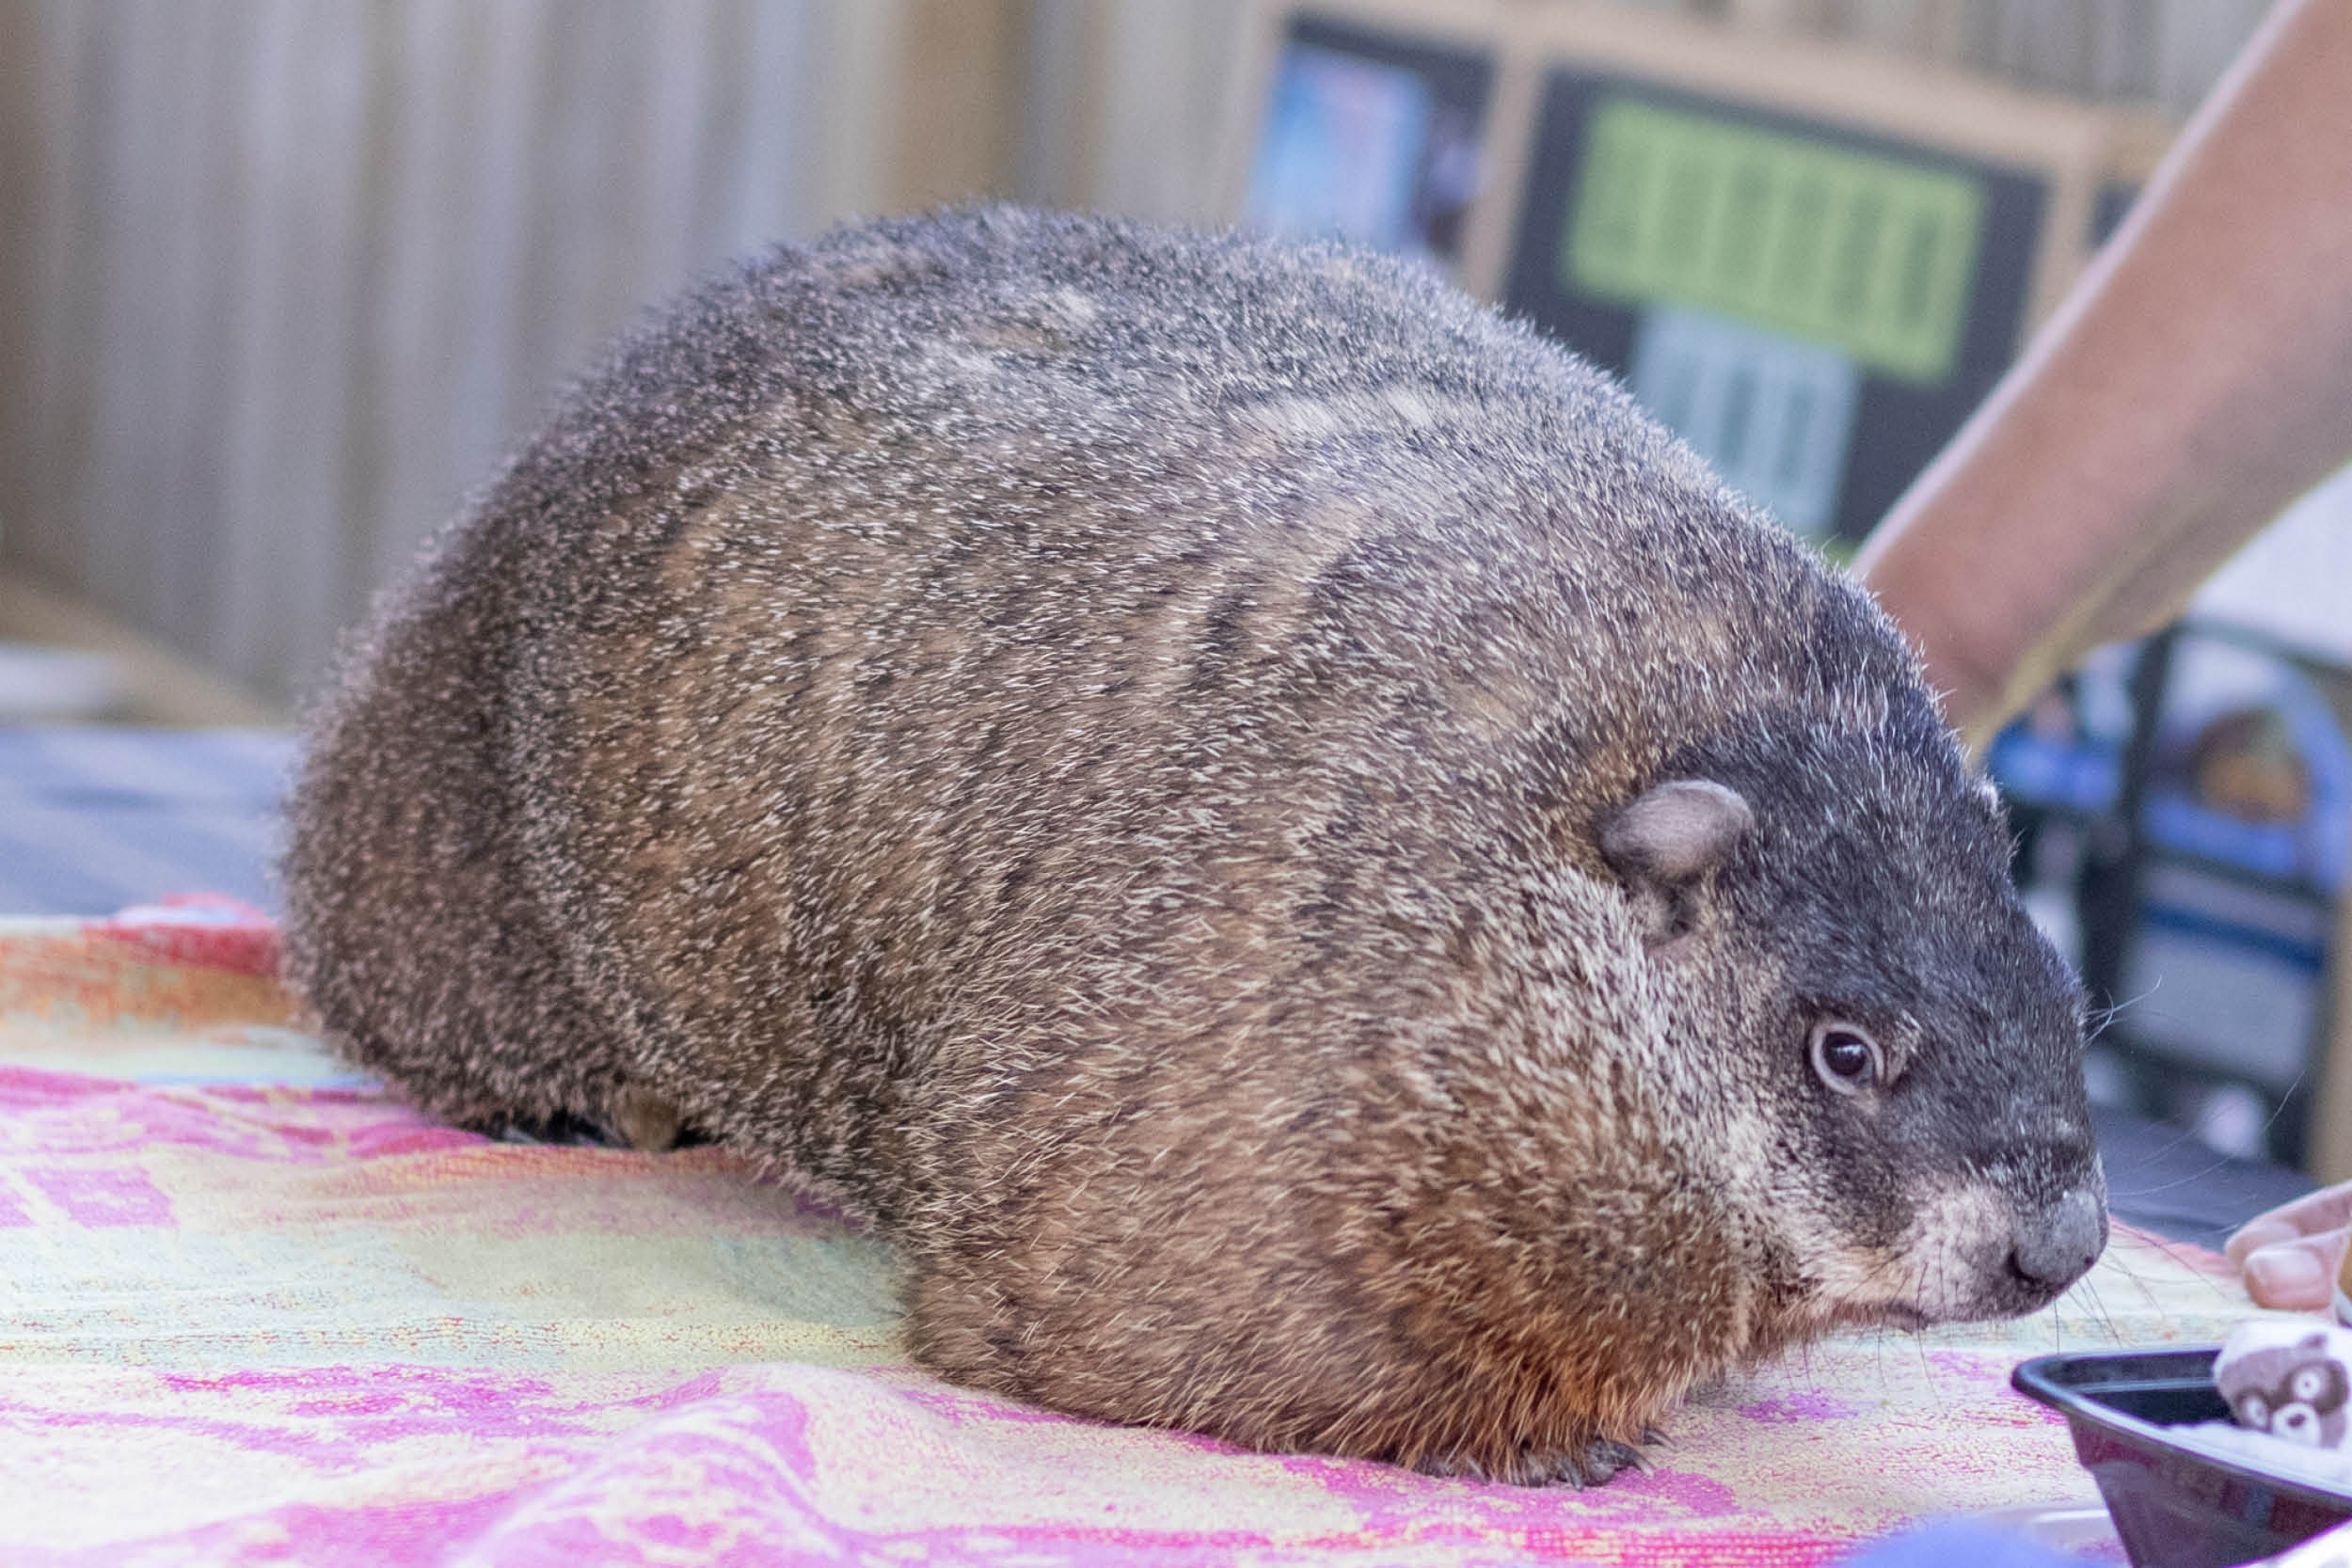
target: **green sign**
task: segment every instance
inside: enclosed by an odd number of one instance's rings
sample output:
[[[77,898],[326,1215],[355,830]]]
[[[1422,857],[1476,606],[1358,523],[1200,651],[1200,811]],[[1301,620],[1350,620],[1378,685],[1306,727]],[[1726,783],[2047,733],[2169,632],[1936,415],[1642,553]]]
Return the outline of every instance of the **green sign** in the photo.
[[[1985,200],[1979,182],[1966,175],[1615,96],[1599,103],[1588,119],[1582,166],[1559,260],[1564,283],[1587,295],[1631,304],[1665,303],[1695,308],[1839,349],[1865,368],[1914,382],[1937,382],[1948,373],[1963,325],[1977,261]]]

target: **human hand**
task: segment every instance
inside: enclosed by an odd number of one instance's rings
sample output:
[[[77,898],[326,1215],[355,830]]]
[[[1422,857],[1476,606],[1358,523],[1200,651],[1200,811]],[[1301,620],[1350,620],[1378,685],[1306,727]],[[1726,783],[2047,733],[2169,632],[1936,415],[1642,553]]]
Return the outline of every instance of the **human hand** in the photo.
[[[2320,1190],[2259,1215],[2231,1236],[2225,1245],[2226,1255],[2238,1268],[2250,1296],[2258,1306],[2285,1309],[2323,1309],[2330,1305],[2337,1269],[2352,1231],[2352,1180]]]

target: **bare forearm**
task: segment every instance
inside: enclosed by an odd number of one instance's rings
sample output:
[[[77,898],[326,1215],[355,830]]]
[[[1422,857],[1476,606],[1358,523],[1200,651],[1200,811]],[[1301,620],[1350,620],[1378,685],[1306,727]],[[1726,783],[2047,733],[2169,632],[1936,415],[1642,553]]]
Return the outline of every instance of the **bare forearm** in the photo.
[[[1855,569],[1924,651],[1953,721],[1978,739],[2096,642],[2147,629],[2175,611],[2198,581],[2296,496],[2352,455],[2352,2],[2318,0],[2282,6],[2153,183],[2130,223],[1984,406],[1867,543]]]

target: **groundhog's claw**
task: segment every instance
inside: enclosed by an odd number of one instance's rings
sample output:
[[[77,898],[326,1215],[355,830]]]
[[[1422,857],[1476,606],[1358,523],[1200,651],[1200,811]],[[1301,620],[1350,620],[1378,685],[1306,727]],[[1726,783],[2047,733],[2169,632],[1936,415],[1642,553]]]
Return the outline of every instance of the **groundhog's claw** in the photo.
[[[1515,1485],[1535,1486],[1563,1483],[1579,1488],[1604,1483],[1622,1470],[1647,1468],[1647,1463],[1637,1448],[1607,1438],[1594,1438],[1577,1451],[1563,1449],[1542,1450],[1524,1446],[1517,1456],[1492,1467],[1463,1456],[1429,1458],[1417,1466],[1429,1474],[1493,1481]]]
[[[1561,1478],[1578,1485],[1596,1484],[1607,1481],[1623,1469],[1647,1469],[1647,1462],[1637,1448],[1610,1439],[1597,1438],[1587,1445],[1577,1473],[1564,1473]]]
[[[1590,1440],[1581,1450],[1525,1451],[1519,1464],[1497,1479],[1526,1485],[1565,1484],[1578,1488],[1604,1483],[1622,1470],[1646,1468],[1646,1462],[1635,1447],[1603,1437]]]

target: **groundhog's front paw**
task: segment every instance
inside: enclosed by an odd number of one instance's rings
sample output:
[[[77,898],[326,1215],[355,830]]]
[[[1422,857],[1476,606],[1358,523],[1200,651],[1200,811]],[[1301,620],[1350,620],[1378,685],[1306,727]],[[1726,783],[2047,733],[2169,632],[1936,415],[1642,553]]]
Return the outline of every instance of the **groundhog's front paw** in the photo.
[[[1572,1462],[1555,1455],[1555,1468],[1550,1478],[1579,1486],[1603,1483],[1622,1470],[1646,1468],[1648,1463],[1637,1448],[1614,1440],[1597,1438],[1586,1445],[1581,1455]]]
[[[1580,1488],[1605,1482],[1621,1470],[1646,1466],[1637,1448],[1607,1438],[1593,1438],[1580,1448],[1547,1449],[1524,1443],[1516,1453],[1483,1461],[1465,1454],[1428,1457],[1417,1466],[1428,1474],[1471,1478],[1529,1486],[1564,1483]]]
[[[614,1093],[608,1112],[612,1129],[630,1148],[641,1152],[663,1152],[679,1145],[686,1132],[683,1116],[677,1106],[666,1098],[637,1085],[625,1085]]]

